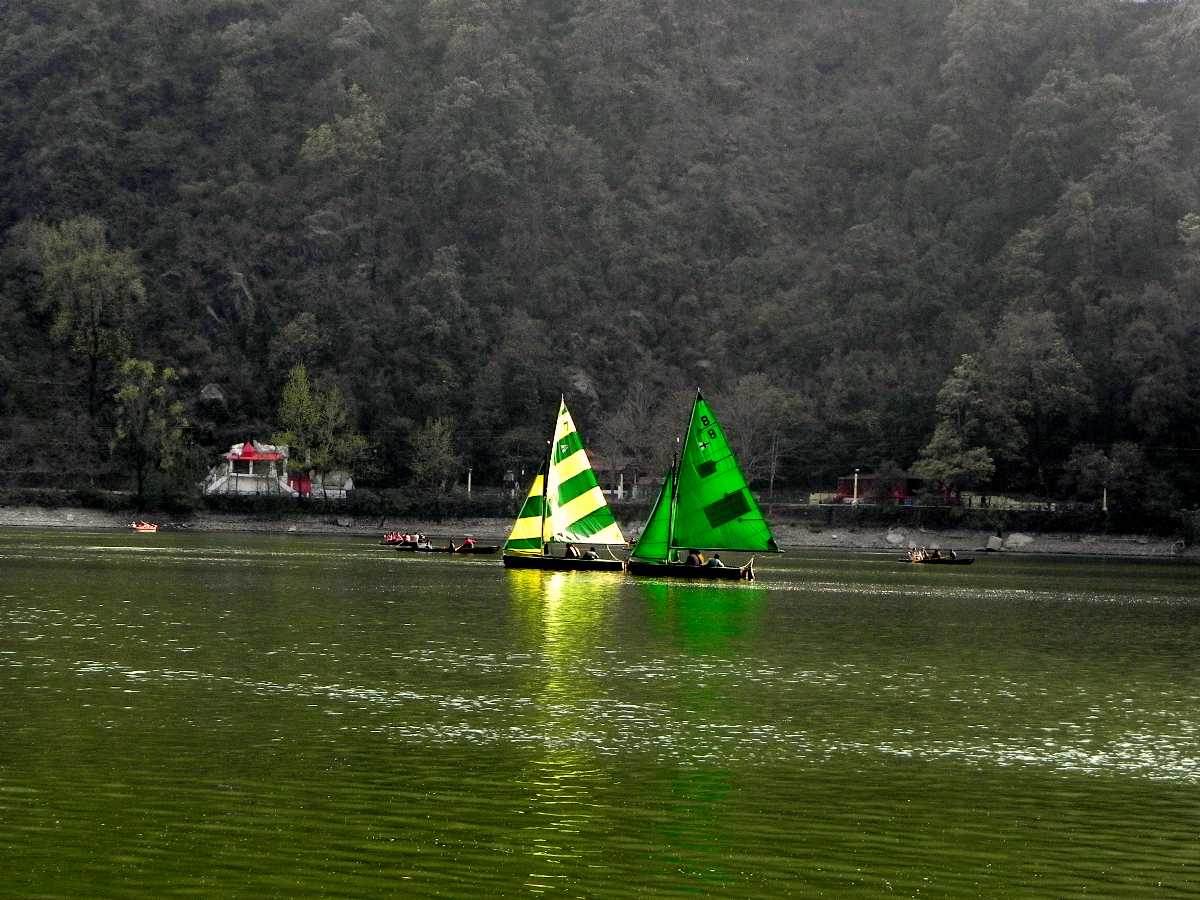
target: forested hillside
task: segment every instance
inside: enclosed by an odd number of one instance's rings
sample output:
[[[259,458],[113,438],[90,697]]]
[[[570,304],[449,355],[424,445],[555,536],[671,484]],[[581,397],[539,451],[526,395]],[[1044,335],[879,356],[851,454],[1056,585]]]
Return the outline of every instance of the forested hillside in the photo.
[[[175,370],[195,468],[234,441],[279,433],[282,390],[297,362],[375,450],[367,481],[396,486],[413,479],[419,444],[441,435],[478,484],[497,483],[506,469],[535,465],[563,392],[594,449],[658,466],[699,385],[739,440],[754,476],[794,489],[829,486],[840,473],[897,464],[964,486],[1088,498],[1106,484],[1114,499],[1176,507],[1200,500],[1200,195],[1200,1],[1032,0],[21,0],[0,16],[0,321],[0,466],[9,484],[131,483],[116,393],[127,357]]]

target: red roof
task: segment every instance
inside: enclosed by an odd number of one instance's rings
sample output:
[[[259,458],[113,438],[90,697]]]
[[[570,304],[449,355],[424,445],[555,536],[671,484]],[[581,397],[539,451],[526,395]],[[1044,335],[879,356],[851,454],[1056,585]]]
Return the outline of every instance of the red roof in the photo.
[[[284,457],[283,453],[276,451],[263,452],[257,450],[251,440],[247,440],[242,444],[241,453],[231,452],[225,455],[225,458],[229,460],[258,460],[273,461],[282,460]]]

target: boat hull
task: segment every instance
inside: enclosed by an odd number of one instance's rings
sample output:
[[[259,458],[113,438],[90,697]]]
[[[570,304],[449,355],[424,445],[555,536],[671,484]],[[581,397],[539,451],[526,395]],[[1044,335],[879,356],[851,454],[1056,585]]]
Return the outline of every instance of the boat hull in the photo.
[[[626,562],[626,570],[629,574],[637,576],[680,578],[692,580],[708,580],[753,581],[754,577],[752,561],[740,567],[689,566],[678,563],[661,563],[630,560]]]
[[[924,565],[969,565],[975,562],[974,557],[945,558],[916,560],[912,560],[907,557],[899,557],[898,561],[909,564]]]
[[[407,544],[402,544],[395,547],[397,551],[425,553],[450,553],[466,555],[487,555],[496,553],[499,549],[499,545],[477,545],[467,548],[461,547],[453,548],[445,546],[420,547]]]
[[[506,554],[502,557],[505,568],[530,569],[557,571],[602,571],[621,572],[624,567],[624,561],[613,559],[580,559],[531,555]]]

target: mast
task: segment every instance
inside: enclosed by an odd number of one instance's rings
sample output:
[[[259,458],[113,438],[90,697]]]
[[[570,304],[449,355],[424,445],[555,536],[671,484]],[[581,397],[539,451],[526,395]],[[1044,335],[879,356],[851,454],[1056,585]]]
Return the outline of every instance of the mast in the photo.
[[[543,472],[541,501],[541,516],[539,530],[539,535],[542,557],[547,556],[547,546],[545,525],[546,521],[547,495],[547,483],[549,479],[549,470],[553,462],[553,442],[548,439],[547,444],[549,449],[543,464]]]
[[[678,498],[680,475],[679,467],[681,454],[680,447],[680,437],[677,436],[675,449],[673,453],[672,464],[673,479],[669,510],[667,543],[668,547],[668,561],[672,550],[678,550],[674,541],[674,526],[675,514]],[[697,387],[696,396],[684,435],[690,435],[697,407],[697,403],[701,398],[701,391]]]
[[[668,499],[668,517],[666,561],[670,562],[672,552],[677,549],[674,545],[674,524],[675,512],[678,495],[678,489],[679,473],[678,469],[679,461],[678,436],[676,442],[677,446],[673,453],[670,472],[672,477],[671,486],[671,495]]]

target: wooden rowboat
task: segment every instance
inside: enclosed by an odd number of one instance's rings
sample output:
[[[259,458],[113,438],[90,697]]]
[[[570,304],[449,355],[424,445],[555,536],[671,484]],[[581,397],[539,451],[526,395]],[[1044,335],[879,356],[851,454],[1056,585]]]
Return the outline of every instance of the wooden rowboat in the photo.
[[[449,553],[475,555],[486,555],[496,553],[499,549],[499,545],[486,545],[478,544],[471,546],[420,546],[409,544],[396,545],[396,551],[406,551],[426,553]]]
[[[943,557],[919,559],[912,559],[906,556],[898,557],[898,561],[910,564],[931,565],[969,565],[974,563],[974,557]]]

